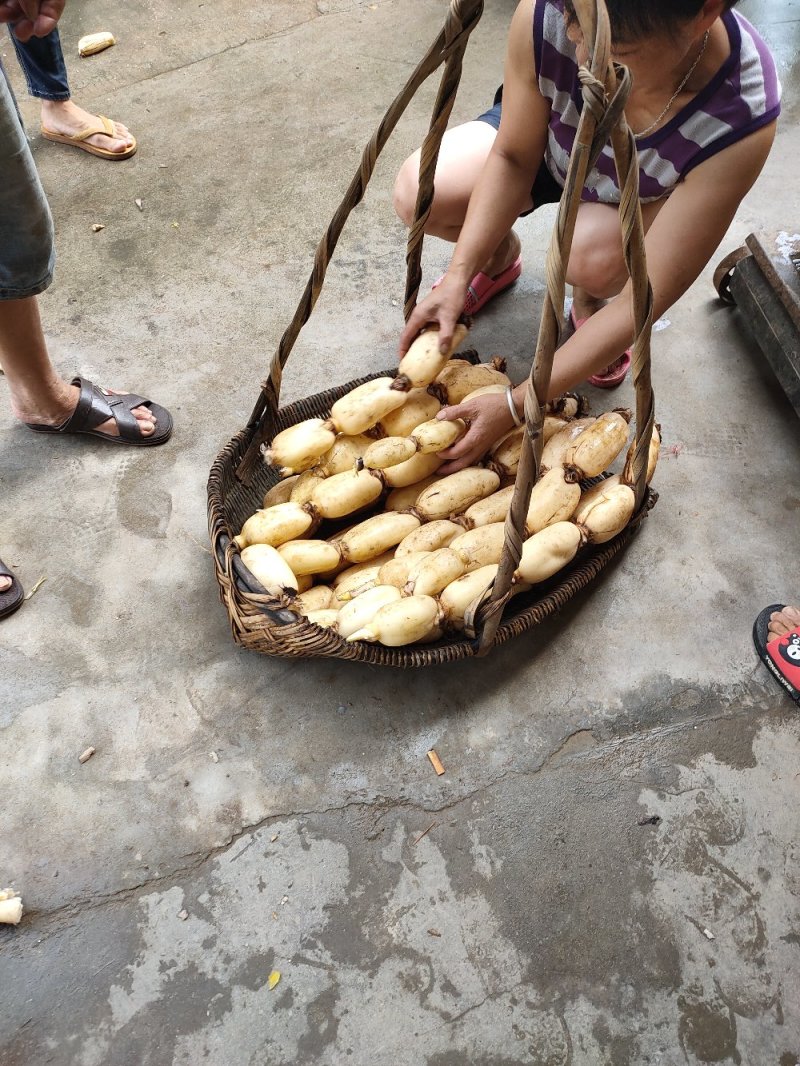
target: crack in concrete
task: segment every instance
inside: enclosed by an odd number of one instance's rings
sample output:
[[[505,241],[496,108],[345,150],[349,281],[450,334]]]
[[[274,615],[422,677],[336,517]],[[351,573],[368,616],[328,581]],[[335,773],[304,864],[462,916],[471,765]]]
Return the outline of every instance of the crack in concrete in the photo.
[[[212,60],[243,47],[281,39],[314,22],[329,15],[340,14],[341,12],[330,13],[321,12],[317,9],[315,14],[284,29],[239,41],[213,52],[209,52],[197,58],[175,66],[161,70],[142,78],[128,82],[115,83],[113,87],[114,92],[144,85],[159,78],[173,74],[178,71],[188,70],[195,66]],[[88,87],[91,89],[98,88],[96,84]],[[107,92],[107,84],[102,91]]]
[[[56,926],[64,919],[72,919],[84,910],[91,910],[129,900],[175,882],[195,872],[236,845],[245,835],[257,833],[271,824],[292,819],[318,818],[354,809],[365,812],[380,809],[375,826],[388,814],[401,809],[411,810],[427,815],[440,815],[498,787],[510,776],[526,777],[546,772],[574,735],[587,732],[585,726],[579,726],[568,734],[553,751],[544,757],[537,765],[524,768],[509,767],[489,781],[438,806],[416,803],[407,797],[378,795],[371,799],[354,800],[316,810],[294,811],[272,813],[257,821],[242,826],[221,842],[201,851],[183,856],[181,861],[166,872],[114,890],[85,899],[72,900],[50,911],[27,909],[26,916],[29,920],[36,919],[46,927],[38,929],[46,940],[58,930],[47,933],[47,926]],[[574,762],[606,759],[637,743],[649,743],[654,739],[667,738],[699,724],[706,725],[724,719],[753,717],[748,710],[738,714],[718,713],[699,718],[688,719],[599,743],[595,747],[567,755],[559,764],[559,769]]]

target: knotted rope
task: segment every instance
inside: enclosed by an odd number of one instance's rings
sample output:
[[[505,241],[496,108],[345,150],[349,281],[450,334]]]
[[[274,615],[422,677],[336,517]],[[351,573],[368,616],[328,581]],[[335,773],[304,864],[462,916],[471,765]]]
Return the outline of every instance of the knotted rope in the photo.
[[[472,605],[466,616],[468,631],[479,632],[477,654],[484,655],[491,649],[504,607],[510,598],[513,576],[520,562],[526,517],[532,489],[538,478],[541,457],[544,414],[554,355],[561,334],[567,266],[581,194],[587,175],[607,142],[611,140],[621,195],[619,217],[625,262],[632,282],[632,297],[636,338],[633,350],[633,378],[636,391],[636,431],[632,465],[637,511],[645,497],[647,460],[654,419],[654,402],[650,378],[650,339],[652,323],[652,293],[647,274],[639,194],[638,163],[634,138],[626,123],[623,110],[632,86],[628,69],[610,62],[610,26],[604,0],[577,0],[574,5],[585,41],[594,41],[589,68],[579,68],[583,106],[546,264],[547,288],[533,364],[524,403],[525,428],[515,488],[506,522],[504,551],[493,586]]]

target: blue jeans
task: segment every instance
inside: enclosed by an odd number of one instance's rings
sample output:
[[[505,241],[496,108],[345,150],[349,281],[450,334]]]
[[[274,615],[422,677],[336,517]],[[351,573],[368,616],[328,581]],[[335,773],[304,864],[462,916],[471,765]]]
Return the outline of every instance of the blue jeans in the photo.
[[[41,293],[51,282],[54,263],[53,227],[49,208],[33,160],[10,87],[0,64],[0,300],[22,299]]]
[[[20,42],[14,34],[13,28],[9,27],[9,34],[25,77],[30,95],[46,100],[61,101],[71,99],[66,68],[58,30],[54,29],[50,34],[42,38],[32,37],[27,43]]]

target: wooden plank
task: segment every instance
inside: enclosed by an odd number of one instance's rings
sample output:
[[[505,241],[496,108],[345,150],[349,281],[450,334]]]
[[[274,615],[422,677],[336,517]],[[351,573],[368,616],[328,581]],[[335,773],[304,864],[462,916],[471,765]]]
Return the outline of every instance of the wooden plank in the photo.
[[[730,291],[741,313],[742,323],[761,349],[787,397],[800,417],[800,330],[784,304],[767,278],[754,255],[744,259],[737,265],[730,282]]]

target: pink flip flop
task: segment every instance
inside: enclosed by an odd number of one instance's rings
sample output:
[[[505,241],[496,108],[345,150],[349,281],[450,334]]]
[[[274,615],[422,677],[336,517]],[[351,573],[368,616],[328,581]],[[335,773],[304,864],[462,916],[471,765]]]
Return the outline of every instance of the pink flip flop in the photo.
[[[474,276],[469,286],[464,306],[464,314],[472,316],[480,310],[492,299],[511,286],[520,277],[522,270],[522,260],[520,256],[500,274],[493,278],[485,273],[480,272]],[[431,288],[435,288],[443,281],[441,276]]]
[[[599,373],[589,376],[588,382],[595,387],[609,389],[618,387],[624,380],[630,368],[632,359],[630,349],[627,349],[622,356]],[[585,318],[577,319],[574,313],[574,309],[570,309],[570,320],[575,332],[589,319]]]

